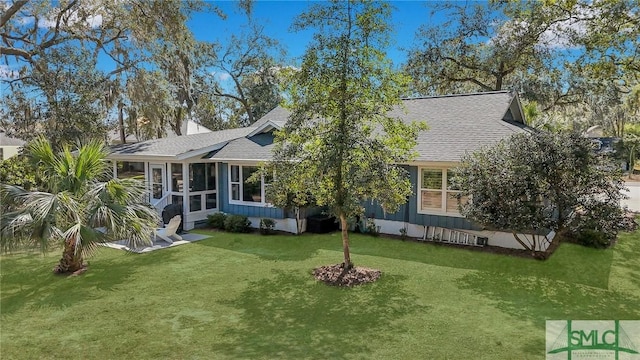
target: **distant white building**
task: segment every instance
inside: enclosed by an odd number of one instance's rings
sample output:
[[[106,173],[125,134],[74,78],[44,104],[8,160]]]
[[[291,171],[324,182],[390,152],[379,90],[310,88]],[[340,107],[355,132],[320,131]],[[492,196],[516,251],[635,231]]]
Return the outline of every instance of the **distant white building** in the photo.
[[[25,141],[15,138],[7,136],[4,131],[0,131],[0,161],[7,159],[14,156],[18,154],[20,150],[24,145]]]

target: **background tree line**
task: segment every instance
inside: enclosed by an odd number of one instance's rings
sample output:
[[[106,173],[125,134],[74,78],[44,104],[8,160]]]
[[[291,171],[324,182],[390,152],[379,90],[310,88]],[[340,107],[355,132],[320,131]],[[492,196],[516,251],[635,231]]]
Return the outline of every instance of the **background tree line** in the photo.
[[[280,99],[277,82],[283,52],[277,41],[265,35],[261,26],[252,19],[252,3],[246,0],[236,5],[246,18],[245,25],[223,45],[196,40],[187,23],[196,12],[214,13],[222,24],[226,16],[214,3],[196,0],[180,1],[82,1],[72,0],[58,2],[42,1],[16,1],[4,3],[0,23],[0,51],[4,67],[1,128],[14,136],[29,140],[42,133],[55,144],[84,142],[89,138],[105,138],[109,129],[119,129],[121,141],[125,140],[125,129],[140,139],[163,137],[169,129],[180,135],[183,122],[189,117],[213,129],[247,125],[276,106]],[[230,78],[232,85],[221,85],[220,74]]]
[[[6,2],[0,20],[0,50],[4,64],[15,71],[3,80],[2,128],[26,141],[41,133],[56,143],[82,141],[88,134],[104,138],[108,129],[119,128],[144,139],[165,136],[168,129],[180,134],[182,124],[188,117],[214,130],[249,125],[277,105],[282,99],[280,83],[296,66],[276,39],[267,36],[262,25],[254,19],[252,1],[240,1],[237,8],[245,17],[244,26],[219,43],[197,41],[186,23],[198,12],[215,13],[220,24],[224,24],[226,16],[215,4],[198,0],[153,2],[138,0],[124,2],[68,0],[54,3],[40,0]],[[522,95],[529,125],[551,129],[571,129],[581,131],[592,125],[602,125],[608,135],[623,137],[626,123],[638,122],[640,114],[640,5],[634,0],[607,0],[595,2],[583,0],[514,1],[493,0],[486,3],[428,3],[424,9],[447,19],[444,24],[428,19],[417,33],[406,62],[399,67],[412,77],[411,89],[404,96],[420,96],[514,89]]]

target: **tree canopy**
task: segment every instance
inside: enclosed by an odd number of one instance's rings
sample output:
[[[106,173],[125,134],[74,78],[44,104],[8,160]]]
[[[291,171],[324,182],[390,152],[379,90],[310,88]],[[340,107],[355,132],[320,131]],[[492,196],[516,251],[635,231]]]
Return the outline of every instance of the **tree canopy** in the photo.
[[[8,210],[2,212],[0,245],[5,251],[22,246],[36,246],[45,251],[54,243],[63,243],[63,256],[54,271],[58,273],[71,273],[84,268],[83,258],[93,253],[99,243],[125,239],[132,248],[150,244],[156,225],[160,219],[155,209],[143,203],[146,190],[144,182],[136,179],[112,179],[110,163],[106,161],[107,151],[102,142],[92,141],[79,148],[75,155],[67,145],[60,153],[55,152],[47,138],[39,137],[27,146],[26,154],[39,168],[45,184],[43,189],[29,191],[15,185],[1,184],[0,192],[2,203]]]
[[[315,4],[295,20],[294,29],[315,29],[314,39],[304,55],[301,69],[294,73],[288,85],[287,104],[292,113],[286,126],[277,135],[273,161],[267,169],[276,173],[269,192],[273,203],[278,206],[288,205],[292,195],[299,200],[310,196],[318,206],[327,206],[331,214],[339,218],[342,228],[345,269],[351,267],[348,237],[348,219],[362,213],[362,201],[375,199],[388,211],[393,212],[405,201],[411,190],[407,172],[399,165],[412,157],[417,133],[423,127],[418,124],[406,124],[396,118],[388,116],[389,111],[400,104],[400,97],[405,91],[408,79],[404,74],[394,71],[384,53],[391,29],[387,21],[391,9],[388,3],[350,0]]]
[[[162,74],[162,79],[151,88],[162,87],[170,96],[173,101],[169,110],[159,109],[155,113],[170,113],[170,125],[179,132],[180,123],[184,117],[183,102],[192,107],[190,92],[191,73],[197,55],[205,49],[195,39],[185,23],[195,11],[216,11],[215,7],[203,1],[129,1],[125,2],[68,0],[59,2],[41,1],[20,1],[4,4],[6,8],[2,15],[0,53],[5,64],[13,70],[13,76],[4,80],[12,95],[3,99],[5,117],[3,125],[27,140],[38,134],[44,134],[55,143],[84,141],[88,134],[103,139],[109,124],[104,120],[112,116],[114,105],[121,110],[126,103],[134,113],[140,109],[160,105],[152,102],[143,105],[137,97],[126,97],[125,83],[140,78],[134,76],[140,68],[154,68]]]
[[[572,0],[532,1],[492,1],[487,4],[471,3],[438,3],[433,8],[434,12],[446,16],[448,20],[443,24],[425,24],[417,36],[417,43],[410,52],[406,67],[413,78],[415,91],[422,94],[441,94],[509,89],[517,89],[526,100],[535,101],[546,110],[562,105],[577,104],[594,95],[601,96],[612,90],[620,97],[638,83],[638,74],[640,42],[640,7],[637,1],[578,1]]]
[[[625,196],[620,192],[624,187],[620,172],[609,158],[596,154],[591,140],[574,133],[535,132],[516,134],[492,147],[464,156],[454,178],[454,186],[460,190],[463,197],[470,197],[471,201],[461,206],[461,213],[466,217],[492,229],[512,232],[517,241],[525,248],[533,252],[542,252],[550,245],[543,236],[538,236],[541,229],[553,230],[560,233],[581,222],[614,237],[621,222],[622,212],[619,201]],[[556,236],[553,241],[557,242],[560,237]]]

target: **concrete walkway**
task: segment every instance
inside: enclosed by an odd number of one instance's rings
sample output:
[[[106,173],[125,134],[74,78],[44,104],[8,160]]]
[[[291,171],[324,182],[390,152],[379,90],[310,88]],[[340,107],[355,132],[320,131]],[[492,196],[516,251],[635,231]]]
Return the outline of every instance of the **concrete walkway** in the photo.
[[[622,193],[630,198],[622,200],[622,205],[625,206],[625,205],[632,211],[636,212],[640,212],[640,182],[633,182],[627,181],[625,184],[628,189],[628,191]]]
[[[116,242],[101,244],[101,245],[112,248],[122,250],[138,253],[144,253],[176,246],[187,244],[209,238],[211,237],[199,234],[194,234],[186,233],[180,235],[184,240],[175,241],[171,244],[159,238],[156,238],[151,246],[136,249],[132,249],[126,246],[126,241],[124,240]]]

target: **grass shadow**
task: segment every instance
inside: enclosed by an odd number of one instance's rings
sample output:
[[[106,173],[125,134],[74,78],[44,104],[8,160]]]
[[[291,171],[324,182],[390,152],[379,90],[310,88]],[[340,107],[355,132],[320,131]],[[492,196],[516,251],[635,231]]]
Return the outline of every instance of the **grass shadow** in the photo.
[[[299,235],[271,235],[267,236],[254,234],[230,233],[222,232],[202,231],[198,231],[199,234],[208,235],[212,238],[196,242],[195,244],[223,249],[257,256],[265,260],[292,261],[300,261],[308,259],[316,255],[319,250],[325,248],[322,244],[323,242],[327,244],[331,242],[330,238],[336,237],[330,234],[324,235],[303,234]],[[326,249],[333,249],[329,244]],[[319,238],[325,238],[324,241]]]
[[[533,273],[540,277],[569,282],[574,282],[607,289],[613,254],[613,249],[602,250],[587,248],[573,244],[561,244],[551,258],[545,261],[444,246],[412,241],[405,241],[382,237],[375,238],[370,236],[352,233],[350,239],[352,258],[358,265],[358,255],[368,255],[440,266],[485,271],[498,271],[508,275],[515,274],[524,276]],[[318,235],[314,234],[261,236],[256,234],[237,234],[199,230],[200,233],[212,236],[213,238],[197,242],[198,245],[208,246],[255,255],[265,260],[294,261],[306,260],[316,255],[319,250],[342,251],[340,233]]]
[[[52,270],[59,258],[56,253],[43,254],[19,254],[2,256],[2,265],[0,273],[0,280],[2,291],[0,298],[0,307],[2,315],[7,315],[15,312],[26,306],[47,307],[62,309],[98,296],[95,290],[111,291],[127,281],[139,268],[154,264],[171,261],[175,252],[163,251],[145,254],[134,254],[112,249],[100,249],[98,258],[93,257],[88,259],[89,269],[83,275],[70,277],[52,274]]]
[[[545,320],[558,319],[607,319],[640,319],[640,296],[626,293],[559,281],[536,277],[536,273],[529,276],[505,276],[501,274],[490,272],[472,272],[458,280],[458,287],[471,290],[484,297],[502,311],[517,318],[525,318],[532,321],[536,326],[545,329]]]
[[[624,280],[628,282],[630,286],[636,289],[640,289],[640,237],[635,233],[623,233],[619,235],[619,240],[615,247],[616,250],[614,259],[615,263],[615,267],[623,269],[624,274]]]
[[[273,279],[251,283],[239,297],[224,304],[239,310],[241,319],[237,326],[227,329],[217,348],[231,358],[268,358],[289,359],[312,358],[341,359],[356,355],[365,357],[371,352],[369,345],[375,342],[388,341],[407,330],[394,323],[404,317],[423,311],[427,311],[428,307],[417,304],[416,299],[403,289],[404,277],[384,275],[378,282],[350,289],[331,287],[313,280],[310,275],[278,271]]]

